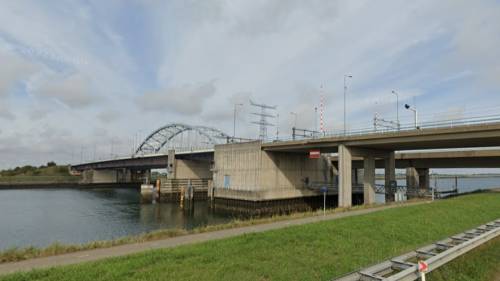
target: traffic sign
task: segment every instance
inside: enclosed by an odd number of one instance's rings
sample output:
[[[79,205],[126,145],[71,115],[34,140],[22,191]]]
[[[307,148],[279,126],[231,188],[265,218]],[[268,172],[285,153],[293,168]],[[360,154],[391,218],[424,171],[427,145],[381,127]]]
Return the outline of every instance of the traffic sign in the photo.
[[[420,274],[420,280],[422,281],[426,281],[426,277],[425,275],[428,270],[428,264],[424,261],[418,261],[418,270]]]
[[[321,154],[320,150],[310,150],[309,153],[309,158],[312,159],[316,159],[320,158]]]
[[[418,264],[418,270],[419,272],[423,272],[424,273],[428,271],[428,264],[424,261],[419,261]]]

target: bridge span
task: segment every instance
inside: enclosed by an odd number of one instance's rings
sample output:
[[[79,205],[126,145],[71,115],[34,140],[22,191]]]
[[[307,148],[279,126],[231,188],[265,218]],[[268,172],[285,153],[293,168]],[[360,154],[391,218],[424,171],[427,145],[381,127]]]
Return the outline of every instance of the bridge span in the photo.
[[[172,149],[150,155],[136,155],[132,157],[74,165],[72,169],[85,172],[94,171],[93,180],[99,180],[99,173],[122,170],[121,174],[134,173],[145,175],[153,168],[167,168],[170,179],[204,179],[210,184],[209,195],[216,200],[258,202],[262,203],[279,200],[291,200],[320,196],[318,186],[335,186],[338,190],[338,206],[349,207],[356,201],[353,197],[353,185],[363,185],[363,195],[361,199],[365,204],[373,204],[375,199],[375,168],[385,169],[386,202],[394,200],[394,194],[391,188],[395,180],[395,168],[407,169],[407,188],[427,190],[429,186],[429,168],[500,168],[500,139],[500,123],[465,125],[440,128],[424,128],[412,130],[327,136],[299,140],[277,141],[253,141],[214,143],[212,148],[198,151],[176,151]],[[309,158],[310,150],[319,150],[322,156],[317,159]],[[155,143],[162,144],[160,139]]]

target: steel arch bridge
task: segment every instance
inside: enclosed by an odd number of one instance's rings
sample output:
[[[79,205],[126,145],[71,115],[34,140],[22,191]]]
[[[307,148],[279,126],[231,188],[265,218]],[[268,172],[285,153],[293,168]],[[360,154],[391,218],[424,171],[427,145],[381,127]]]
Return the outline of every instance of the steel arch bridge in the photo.
[[[214,128],[203,126],[194,126],[178,123],[174,123],[163,126],[151,133],[140,145],[135,152],[136,155],[153,154],[159,153],[161,150],[176,148],[176,149],[211,148],[215,145],[230,142],[232,138],[230,136],[219,130]]]

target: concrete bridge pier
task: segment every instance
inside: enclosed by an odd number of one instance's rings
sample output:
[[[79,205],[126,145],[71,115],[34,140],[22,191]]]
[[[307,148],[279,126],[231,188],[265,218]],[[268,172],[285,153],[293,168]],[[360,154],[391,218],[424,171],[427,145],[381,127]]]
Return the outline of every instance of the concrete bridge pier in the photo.
[[[347,208],[352,206],[352,191],[353,181],[356,185],[360,182],[359,178],[363,178],[363,194],[364,204],[371,204],[375,203],[375,180],[376,158],[384,158],[386,165],[386,185],[389,186],[390,182],[395,180],[395,157],[393,151],[389,151],[377,150],[353,147],[348,147],[340,144],[338,152],[339,195],[339,207]],[[352,157],[363,157],[363,170],[352,169]],[[390,193],[389,202],[394,199],[394,194]]]
[[[395,196],[394,191],[389,188],[391,184],[391,182],[396,181],[395,164],[395,152],[393,151],[388,153],[384,160],[385,160],[385,189],[386,187],[385,200],[387,202],[392,202],[395,200]]]
[[[408,167],[406,170],[406,180],[408,188],[413,189],[415,189],[428,190],[430,186],[430,175],[429,170],[431,169],[426,168],[422,168]]]
[[[339,145],[338,150],[339,181],[338,198],[338,203],[339,207],[347,208],[352,206],[352,156],[351,149],[343,145]]]
[[[364,176],[363,183],[364,204],[367,205],[376,203],[375,202],[375,157],[370,155],[371,156],[364,157],[364,167],[363,172]]]

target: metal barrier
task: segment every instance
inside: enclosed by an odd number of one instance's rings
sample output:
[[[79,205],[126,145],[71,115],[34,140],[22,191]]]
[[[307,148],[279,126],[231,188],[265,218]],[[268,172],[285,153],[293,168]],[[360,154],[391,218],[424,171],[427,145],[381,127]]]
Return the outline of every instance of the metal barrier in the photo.
[[[488,241],[500,235],[500,219],[476,228],[424,247],[412,252],[397,257],[349,274],[334,280],[341,281],[375,280],[382,281],[392,281],[401,280],[408,281],[420,278],[417,262],[424,261],[428,266],[428,272],[436,269],[450,261]]]
[[[488,116],[476,117],[460,119],[452,119],[436,121],[423,122],[419,123],[418,127],[415,127],[414,123],[401,124],[399,128],[388,128],[380,130],[373,128],[365,128],[347,131],[348,132],[341,131],[319,132],[321,133],[302,137],[298,136],[283,138],[279,138],[277,141],[275,138],[262,141],[265,142],[275,142],[279,141],[302,140],[330,137],[345,137],[376,134],[393,133],[425,129],[441,129],[458,127],[462,126],[485,125],[489,124],[500,123],[500,115],[492,115]]]

